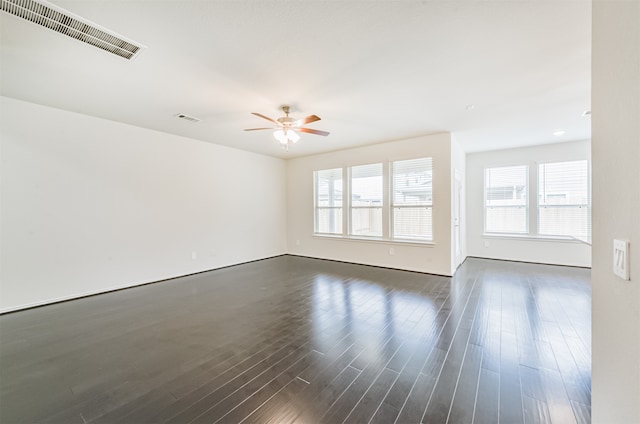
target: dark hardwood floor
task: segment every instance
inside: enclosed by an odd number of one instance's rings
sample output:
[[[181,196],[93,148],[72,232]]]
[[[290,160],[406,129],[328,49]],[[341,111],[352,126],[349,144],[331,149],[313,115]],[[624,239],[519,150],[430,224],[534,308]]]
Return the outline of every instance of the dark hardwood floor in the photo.
[[[283,256],[165,282],[0,316],[0,421],[4,423],[299,423],[589,423],[591,374],[590,270],[469,258],[452,278],[290,256]]]

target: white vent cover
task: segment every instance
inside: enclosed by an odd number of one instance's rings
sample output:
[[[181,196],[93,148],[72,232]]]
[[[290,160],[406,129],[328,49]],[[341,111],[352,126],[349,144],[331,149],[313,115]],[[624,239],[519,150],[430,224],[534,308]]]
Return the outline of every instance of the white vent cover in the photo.
[[[127,59],[134,59],[145,47],[141,45],[69,12],[44,0],[0,0],[0,9],[6,12],[94,46]]]
[[[177,118],[192,122],[199,122],[201,119],[191,116],[181,113],[174,116],[178,117]]]

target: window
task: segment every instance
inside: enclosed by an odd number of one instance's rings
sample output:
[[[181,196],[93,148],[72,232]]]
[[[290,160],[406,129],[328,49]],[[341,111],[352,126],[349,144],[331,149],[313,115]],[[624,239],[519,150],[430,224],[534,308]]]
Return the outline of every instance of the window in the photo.
[[[391,170],[392,176],[392,238],[397,239],[433,240],[433,208],[432,189],[432,158],[422,158],[392,162]]]
[[[315,194],[315,233],[319,235],[328,235],[358,238],[369,237],[374,240],[388,240],[425,243],[433,240],[432,158],[415,159],[314,171]],[[343,216],[343,207],[348,212]],[[387,202],[387,194],[392,201]],[[348,177],[343,181],[343,175]]]
[[[382,163],[367,165],[350,167],[351,181],[350,191],[351,195],[350,211],[351,209],[350,234],[358,236],[375,236],[379,237],[383,236],[382,229],[383,185],[383,167]]]
[[[528,197],[527,193],[528,171],[528,165],[491,168],[485,169],[485,233],[528,233]]]
[[[543,163],[538,165],[538,231],[539,235],[562,236],[569,236],[584,240],[590,240],[591,212],[589,190],[589,169],[587,160],[565,162]]]
[[[315,230],[318,233],[333,234],[342,234],[343,230],[342,222],[343,182],[343,172],[341,168],[327,170],[315,171]]]

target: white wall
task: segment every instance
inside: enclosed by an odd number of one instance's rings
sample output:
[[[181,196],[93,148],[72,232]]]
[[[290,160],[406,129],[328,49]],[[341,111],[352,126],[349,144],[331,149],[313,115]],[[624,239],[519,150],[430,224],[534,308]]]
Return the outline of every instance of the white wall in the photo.
[[[466,202],[466,154],[458,142],[452,136],[451,145],[451,156],[452,166],[451,173],[452,219],[454,215],[454,211],[456,187],[455,172],[459,173],[460,180],[462,187],[460,195],[459,215],[460,235],[460,248],[461,252],[459,262],[456,261],[455,252],[455,234],[452,227],[451,235],[452,239],[451,245],[452,249],[451,253],[452,263],[452,274],[456,269],[467,257]],[[452,226],[455,224],[452,220]]]
[[[619,1],[598,0],[593,2],[592,88],[593,225],[592,310],[593,329],[592,356],[592,420],[593,424],[626,423],[640,423],[640,133],[640,4],[637,0]],[[612,246],[614,238],[626,239],[631,242],[630,261],[631,281],[624,281],[612,274]]]
[[[362,147],[289,160],[287,164],[287,189],[288,251],[293,254],[365,264],[390,267],[446,275],[451,275],[451,137],[446,133]],[[377,241],[361,241],[321,237],[314,237],[314,203],[313,172],[318,170],[366,164],[387,160],[399,160],[418,157],[432,157],[434,170],[433,194],[434,234],[434,246],[423,246]],[[389,254],[392,246],[395,254]]]
[[[274,158],[6,98],[0,98],[1,174],[1,247],[0,312],[168,278],[286,253],[285,162]]]
[[[536,206],[537,180],[531,176],[537,162],[550,161],[562,161],[590,159],[590,141],[579,141],[477,153],[467,155],[467,252],[469,256],[509,260],[589,267],[591,263],[591,247],[583,243],[571,241],[553,241],[541,239],[484,236],[484,168],[528,164],[530,169],[529,188],[529,220],[535,225],[536,219]],[[489,246],[485,248],[485,242],[489,242]]]

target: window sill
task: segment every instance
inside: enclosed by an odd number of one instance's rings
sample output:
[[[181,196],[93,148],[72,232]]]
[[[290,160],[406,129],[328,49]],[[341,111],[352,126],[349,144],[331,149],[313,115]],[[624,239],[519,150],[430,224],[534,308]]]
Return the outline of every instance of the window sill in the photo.
[[[399,245],[406,246],[435,247],[435,243],[428,241],[405,240],[401,239],[386,239],[379,237],[368,237],[346,236],[327,234],[316,234],[312,237],[323,239],[330,239],[341,240],[351,242],[358,242],[382,244]]]
[[[591,243],[571,236],[548,236],[530,235],[512,234],[490,233],[485,233],[481,236],[484,238],[493,239],[503,239],[516,240],[531,241],[554,242],[570,243],[583,244],[591,245]]]

